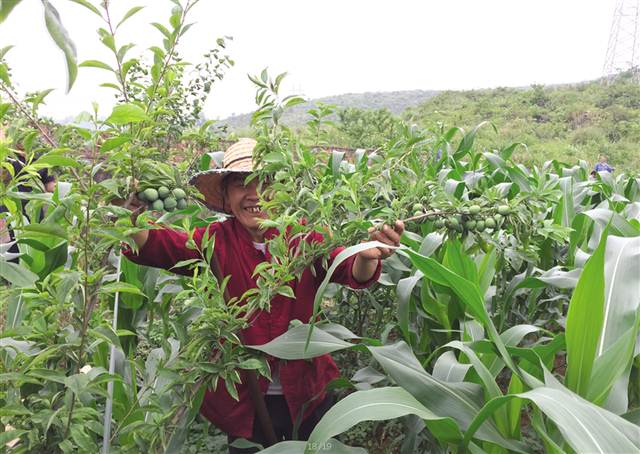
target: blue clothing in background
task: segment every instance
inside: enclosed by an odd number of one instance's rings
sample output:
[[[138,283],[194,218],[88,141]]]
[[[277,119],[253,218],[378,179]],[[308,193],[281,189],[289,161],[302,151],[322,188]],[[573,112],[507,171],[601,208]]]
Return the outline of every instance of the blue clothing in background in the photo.
[[[599,172],[603,171],[611,173],[614,171],[614,168],[613,168],[606,163],[602,163],[598,162],[595,166],[595,171]]]

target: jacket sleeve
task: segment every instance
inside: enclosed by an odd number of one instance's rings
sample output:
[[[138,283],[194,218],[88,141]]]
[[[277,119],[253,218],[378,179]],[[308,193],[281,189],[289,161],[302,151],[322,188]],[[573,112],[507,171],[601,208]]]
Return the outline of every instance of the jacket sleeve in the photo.
[[[376,282],[380,276],[382,267],[381,260],[378,260],[377,267],[372,277],[367,282],[358,282],[353,275],[352,270],[356,255],[352,255],[341,262],[336,268],[330,278],[330,282],[345,285],[353,289],[360,289],[367,288]],[[322,260],[318,260],[315,265],[316,275],[316,281],[319,285],[325,277],[327,272],[322,266]],[[345,247],[341,246],[333,250],[330,254],[327,267],[331,267],[334,262],[340,253],[345,250]],[[315,241],[322,242],[324,239],[323,235],[316,233],[311,237],[310,241],[315,242]]]
[[[153,267],[160,268],[184,275],[192,275],[189,266],[174,268],[176,264],[182,261],[193,259],[200,259],[201,255],[197,249],[191,249],[187,246],[188,234],[186,233],[166,228],[150,229],[147,241],[137,254],[128,246],[123,247],[123,254],[130,260],[138,264]],[[196,229],[193,236],[195,242],[200,246],[205,229],[204,227]],[[215,224],[209,225],[209,235],[215,233]]]
[[[352,255],[340,263],[334,271],[329,281],[347,286],[353,289],[361,289],[370,287],[373,284],[378,281],[380,276],[382,267],[381,260],[378,259],[376,269],[372,277],[368,280],[362,283],[357,281],[353,275],[353,266],[356,256],[357,255]],[[329,266],[331,266],[336,258],[346,248],[342,247],[338,247],[332,251],[330,255]]]

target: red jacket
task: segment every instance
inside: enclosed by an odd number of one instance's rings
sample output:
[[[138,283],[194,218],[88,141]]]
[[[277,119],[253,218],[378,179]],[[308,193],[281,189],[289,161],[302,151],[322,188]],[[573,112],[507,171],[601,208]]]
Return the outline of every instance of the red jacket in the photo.
[[[267,251],[266,256],[254,247],[249,233],[234,217],[226,221],[213,223],[208,227],[210,236],[215,235],[215,246],[214,250],[223,276],[231,276],[227,287],[231,297],[241,297],[246,290],[257,287],[252,274],[258,263],[271,259]],[[292,285],[296,299],[278,295],[271,302],[271,312],[261,311],[253,321],[251,326],[243,331],[244,342],[249,345],[262,345],[285,333],[291,320],[297,319],[307,323],[313,314],[313,303],[316,292],[326,273],[319,267],[315,277],[308,268]],[[324,398],[324,387],[340,374],[330,355],[324,355],[310,360],[282,361],[279,366],[280,381],[293,421],[305,403],[317,395],[321,396],[308,404],[303,419],[307,417]],[[228,393],[222,383],[213,391],[207,390],[200,412],[220,429],[235,437],[251,438],[255,412],[246,386],[241,384],[237,386],[240,401],[235,401]],[[180,261],[199,257],[197,251],[186,248],[187,234],[167,229],[149,230],[149,238],[137,256],[130,250],[123,251],[127,257],[138,264],[168,269]],[[354,288],[366,288],[378,279],[381,269],[380,262],[374,276],[366,283],[357,283],[352,274],[354,255],[340,264],[330,280]],[[205,231],[205,227],[196,229],[193,240],[199,245]],[[270,381],[260,376],[259,385],[264,394]],[[309,241],[323,241],[322,234],[313,234]],[[345,248],[339,247],[330,254],[330,261]],[[266,232],[265,237],[269,238],[277,233],[273,228]],[[270,362],[272,367],[278,364],[273,358]],[[185,270],[182,274],[191,274]],[[241,378],[245,381],[241,370]]]

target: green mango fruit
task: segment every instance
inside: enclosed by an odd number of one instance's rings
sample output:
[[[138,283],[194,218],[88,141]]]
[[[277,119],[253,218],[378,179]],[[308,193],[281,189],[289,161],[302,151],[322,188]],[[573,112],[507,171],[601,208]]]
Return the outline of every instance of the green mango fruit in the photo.
[[[187,200],[185,199],[181,199],[177,200],[177,209],[181,210],[186,208],[188,205]]]
[[[510,210],[510,207],[506,205],[500,205],[498,208],[498,214],[502,215],[506,215],[509,214]]]
[[[147,188],[144,192],[145,199],[150,202],[154,202],[154,201],[158,200],[159,195],[157,190],[152,188]]]
[[[496,227],[496,221],[492,218],[490,217],[485,220],[485,224],[486,228],[488,228],[492,229]]]
[[[481,220],[476,222],[476,230],[477,232],[481,232],[485,230],[485,225],[486,227],[485,221]]]
[[[164,208],[164,204],[162,200],[156,200],[151,204],[151,208],[156,211],[162,211]]]
[[[171,197],[167,197],[164,201],[164,208],[168,211],[173,211],[177,206],[177,201],[175,198]]]
[[[158,193],[160,198],[164,199],[168,197],[171,191],[166,186],[162,186],[158,188]]]
[[[473,215],[479,214],[481,210],[481,207],[478,205],[472,205],[469,209],[469,213]]]
[[[172,192],[173,197],[177,200],[183,199],[186,198],[186,193],[183,189],[179,188],[175,188]]]
[[[464,225],[467,230],[472,231],[476,228],[476,221],[474,220],[467,220]]]

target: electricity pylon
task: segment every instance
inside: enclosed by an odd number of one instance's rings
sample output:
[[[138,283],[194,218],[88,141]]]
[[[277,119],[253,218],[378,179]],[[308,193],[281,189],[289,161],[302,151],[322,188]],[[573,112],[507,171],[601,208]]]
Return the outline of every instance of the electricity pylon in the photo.
[[[622,72],[631,71],[633,79],[637,82],[639,81],[640,40],[638,37],[640,18],[640,0],[617,0],[611,27],[603,71],[603,78],[605,82],[611,82],[616,76]]]

